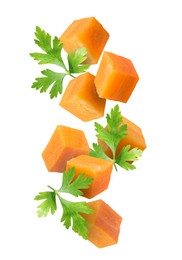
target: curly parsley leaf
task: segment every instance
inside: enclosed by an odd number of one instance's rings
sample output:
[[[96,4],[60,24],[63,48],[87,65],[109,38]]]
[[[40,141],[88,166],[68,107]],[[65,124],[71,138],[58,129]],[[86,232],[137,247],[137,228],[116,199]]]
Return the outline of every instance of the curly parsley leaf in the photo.
[[[49,192],[41,192],[33,199],[38,200],[45,200],[38,206],[38,210],[37,213],[39,217],[44,217],[42,216],[46,217],[49,212],[52,214],[54,214],[57,208],[56,201],[55,192],[53,191],[54,192],[47,191]]]
[[[52,38],[50,34],[46,33],[44,30],[37,26],[35,33],[36,38],[34,41],[40,48],[44,52],[38,52],[30,53],[30,55],[34,60],[38,61],[38,64],[50,64],[57,65],[63,69],[63,72],[58,73],[48,69],[44,70],[40,73],[47,77],[40,77],[36,78],[34,83],[32,84],[32,88],[36,89],[36,90],[40,89],[40,93],[45,92],[49,89],[49,87],[53,84],[49,93],[51,99],[57,97],[58,94],[62,94],[63,88],[63,80],[66,75],[70,76],[74,78],[74,73],[82,73],[86,71],[90,66],[89,64],[82,64],[87,58],[87,50],[84,48],[79,48],[74,52],[69,52],[67,56],[68,63],[69,69],[65,64],[62,57],[62,53],[63,45],[57,37]]]
[[[84,218],[79,214],[82,213],[90,214],[94,211],[84,202],[72,202],[65,199],[60,195],[64,192],[66,192],[75,196],[83,195],[82,189],[86,189],[92,183],[93,179],[89,177],[82,174],[75,178],[75,168],[71,168],[67,170],[69,171],[63,173],[62,178],[62,184],[60,189],[56,191],[53,187],[47,186],[53,191],[41,192],[33,199],[38,200],[45,200],[37,207],[38,209],[37,213],[39,217],[47,216],[48,213],[54,214],[57,208],[56,197],[58,198],[61,204],[63,211],[62,218],[61,216],[61,221],[67,229],[72,225],[72,230],[77,233],[85,239],[87,239],[88,231],[88,224]]]
[[[127,170],[132,170],[136,168],[132,163],[137,160],[142,154],[142,150],[135,148],[130,150],[130,145],[128,145],[124,147],[123,148],[118,156],[116,156],[116,152],[118,145],[121,140],[127,136],[127,126],[126,124],[122,124],[123,122],[122,116],[118,105],[116,105],[113,109],[112,107],[110,114],[106,114],[107,125],[105,128],[101,125],[99,123],[95,122],[96,137],[101,140],[111,149],[112,153],[112,160],[114,161],[114,165],[116,170],[117,170],[117,165]],[[109,158],[111,161],[111,158],[106,155],[104,151],[102,146],[99,144],[93,144],[93,149],[91,149],[89,155],[95,157],[104,159],[108,160]]]
[[[68,59],[69,69],[70,73],[82,73],[86,71],[90,66],[89,64],[82,64],[82,62],[84,62],[87,58],[86,53],[87,55],[87,50],[84,48],[78,48],[75,53],[71,51],[70,51],[68,55]]]

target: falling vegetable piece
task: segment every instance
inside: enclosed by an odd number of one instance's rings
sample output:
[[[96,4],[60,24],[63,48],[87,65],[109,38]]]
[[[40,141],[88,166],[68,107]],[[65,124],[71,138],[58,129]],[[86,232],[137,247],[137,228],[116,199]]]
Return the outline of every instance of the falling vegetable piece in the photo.
[[[80,75],[76,78],[71,80],[68,85],[64,93],[60,102],[60,106],[62,107],[74,115],[81,120],[86,122],[95,119],[97,119],[103,116],[104,114],[106,100],[99,97],[96,91],[95,85],[94,82],[95,77],[91,74],[88,72],[85,73]]]
[[[87,58],[85,62],[85,63],[92,64],[96,64],[98,61],[107,42],[109,38],[109,34],[99,22],[95,17],[89,17],[87,18],[81,18],[83,19],[73,21],[68,27],[65,31],[60,37],[60,42],[63,43],[63,48],[68,52],[72,51],[75,52],[77,48],[83,47],[87,49]]]
[[[78,129],[72,128],[66,126],[60,125],[59,124],[56,128],[47,145],[42,153],[42,156],[48,171],[51,172],[61,172],[65,171],[66,167],[66,161],[76,156],[83,154],[88,154],[90,149],[87,140],[83,131]]]
[[[120,226],[122,221],[122,217],[107,204],[102,200],[95,200],[97,201],[88,202],[87,204],[94,212],[95,213],[86,215],[88,214],[81,213],[81,214],[87,222],[88,224],[88,240],[93,243],[93,244],[99,248],[102,248],[116,244],[117,244],[120,232]]]
[[[138,75],[131,61],[132,60],[130,60],[126,58],[109,52],[104,52],[95,78],[95,83],[98,94],[101,98],[103,98],[111,100],[118,101],[126,103],[130,97],[139,79]]]
[[[62,176],[62,184],[60,189],[56,191],[53,187],[48,186],[50,190],[45,192],[40,192],[34,199],[38,201],[43,200],[39,206],[38,204],[38,212],[37,210],[38,217],[46,217],[50,212],[53,216],[57,209],[57,202],[56,197],[60,201],[63,211],[62,216],[60,220],[68,230],[71,226],[73,231],[77,233],[85,239],[87,239],[88,235],[88,224],[86,220],[81,216],[81,213],[84,213],[84,215],[93,214],[93,210],[84,202],[72,202],[67,200],[62,197],[62,193],[68,193],[73,195],[77,197],[82,195],[83,193],[81,190],[87,189],[91,183],[92,183],[93,179],[89,177],[82,174],[75,178],[75,169],[73,168],[68,170],[68,172],[64,172]]]
[[[86,155],[81,155],[76,157],[75,157],[67,161],[66,170],[66,171],[70,168],[75,168],[75,173],[76,171],[75,177],[77,177],[84,172],[86,176],[93,178],[93,181],[89,188],[85,190],[83,190],[83,196],[88,198],[92,198],[99,194],[108,188],[109,183],[113,166],[113,161],[111,160],[106,160],[98,158],[96,158]]]

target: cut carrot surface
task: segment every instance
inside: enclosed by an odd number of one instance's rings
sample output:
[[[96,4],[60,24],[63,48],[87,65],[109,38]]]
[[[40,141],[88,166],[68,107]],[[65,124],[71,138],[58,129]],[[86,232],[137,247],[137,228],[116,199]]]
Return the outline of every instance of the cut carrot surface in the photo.
[[[104,112],[106,100],[99,97],[96,91],[95,85],[94,82],[95,76],[91,74],[88,72],[85,73],[80,75],[76,78],[72,79],[69,83],[64,93],[60,102],[60,106],[62,107],[83,121],[88,121],[102,117],[104,114]]]
[[[53,134],[44,150],[42,154],[43,159],[47,168],[49,172],[61,172],[65,171],[66,167],[66,161],[76,156],[83,154],[88,154],[90,150],[89,146],[84,133],[82,130],[80,130],[64,126],[57,126]]]
[[[88,228],[89,231],[88,236],[88,240],[93,243],[93,244],[99,248],[103,248],[117,243],[120,231],[120,226],[122,221],[122,217],[116,212],[107,204],[102,200],[95,200],[97,201],[88,202],[87,205],[94,210],[94,214],[86,214],[82,213],[81,215],[85,218],[89,225]]]
[[[138,75],[131,61],[131,60],[128,59],[124,57],[108,52],[104,52],[100,65],[95,78],[95,83],[97,91],[100,97],[103,98],[111,100],[118,101],[125,103],[127,102],[131,95],[139,79]]]
[[[122,148],[127,145],[131,145],[131,149],[136,147],[142,150],[145,150],[146,146],[145,139],[142,132],[141,128],[137,126],[137,125],[126,118],[127,117],[122,116],[123,120],[122,125],[127,124],[127,131],[128,135],[119,142],[116,152],[116,156],[118,156]],[[102,147],[105,153],[111,158],[112,158],[112,153],[111,149],[103,142],[104,141],[98,140],[98,142]],[[106,128],[107,130],[107,127]]]
[[[67,160],[66,171],[70,168],[74,167],[76,172],[75,178],[79,175],[83,173],[85,173],[85,175],[93,178],[93,182],[92,183],[88,189],[82,190],[84,194],[83,196],[87,197],[88,198],[92,198],[107,189],[109,184],[112,170],[113,166],[113,162],[110,160],[106,160],[89,156],[87,155],[80,155],[68,161]]]
[[[87,17],[89,18],[85,18],[78,20],[73,21],[61,36],[60,38],[60,42],[63,43],[63,47],[66,51],[67,52],[71,51],[75,52],[77,48],[84,47],[87,49],[87,59],[84,63],[92,64],[96,64],[97,63],[106,44],[109,37],[109,34],[97,20],[93,17]]]

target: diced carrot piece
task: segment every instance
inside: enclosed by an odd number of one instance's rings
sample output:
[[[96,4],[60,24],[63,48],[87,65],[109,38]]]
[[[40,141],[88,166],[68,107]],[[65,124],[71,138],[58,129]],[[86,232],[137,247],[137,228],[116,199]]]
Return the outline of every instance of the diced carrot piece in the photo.
[[[84,132],[81,130],[76,129],[60,125],[58,126],[57,126],[53,134],[43,152],[42,155],[44,161],[48,171],[51,172],[61,172],[65,171],[66,167],[66,161],[76,156],[83,154],[88,154],[90,150],[88,143],[85,136]]]
[[[97,201],[88,202],[87,205],[94,210],[94,214],[87,214],[81,213],[82,217],[88,222],[88,240],[93,243],[93,244],[99,248],[102,248],[116,244],[117,244],[119,236],[120,230],[120,226],[122,221],[122,217],[116,212],[107,204],[102,200],[95,200]]]
[[[128,59],[124,57],[108,52],[104,52],[100,65],[95,78],[95,83],[97,91],[100,97],[103,98],[111,100],[118,101],[125,103],[127,102],[133,91],[139,79],[138,75],[131,61],[131,60]]]
[[[61,36],[60,38],[60,42],[63,43],[63,48],[68,52],[72,51],[75,52],[77,48],[84,47],[87,49],[87,59],[84,63],[92,64],[96,64],[97,63],[106,44],[109,37],[109,34],[97,20],[93,17],[87,17],[89,18],[85,18],[78,20],[73,21],[70,25]]]
[[[66,171],[70,168],[74,167],[76,172],[75,177],[75,178],[80,175],[80,174],[85,173],[85,175],[93,178],[93,181],[88,189],[84,189],[82,190],[84,195],[83,196],[88,198],[92,198],[107,189],[109,184],[111,174],[113,166],[113,161],[111,160],[105,160],[98,158],[93,157],[86,155],[80,155],[68,161],[67,160]]]
[[[127,124],[127,131],[128,135],[119,142],[116,152],[116,156],[118,156],[122,148],[127,145],[131,145],[131,149],[136,147],[142,150],[145,150],[146,146],[145,140],[142,132],[141,128],[123,116],[122,115],[123,120],[122,125]],[[112,153],[111,149],[103,142],[104,141],[98,140],[98,142],[102,147],[105,153],[111,158],[112,158]],[[106,128],[107,130],[107,127]]]
[[[88,72],[85,73],[80,75],[76,78],[72,79],[69,83],[63,95],[60,104],[61,108],[62,107],[83,121],[88,121],[102,117],[104,114],[106,100],[99,97],[96,91],[95,85],[94,82],[95,77],[91,74]]]

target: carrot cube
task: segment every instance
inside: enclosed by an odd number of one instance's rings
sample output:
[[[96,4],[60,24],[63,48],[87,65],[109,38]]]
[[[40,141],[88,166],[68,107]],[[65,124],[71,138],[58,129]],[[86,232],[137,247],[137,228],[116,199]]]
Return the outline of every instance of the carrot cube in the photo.
[[[138,75],[131,61],[125,57],[119,56],[115,54],[107,52],[104,52],[99,68],[96,75],[95,80],[96,89],[100,97],[103,98],[121,102],[126,103],[131,95],[139,79]]]
[[[113,161],[109,160],[105,160],[98,158],[93,157],[86,155],[80,155],[68,161],[67,160],[66,171],[70,168],[74,167],[76,172],[75,178],[80,175],[80,174],[85,173],[85,175],[93,178],[93,181],[88,189],[86,189],[82,190],[84,195],[83,196],[88,198],[92,198],[107,189],[109,184],[111,174],[113,166]]]
[[[42,156],[48,171],[51,172],[61,172],[65,171],[66,167],[66,161],[76,156],[83,154],[88,154],[90,150],[88,143],[85,136],[84,132],[81,130],[76,129],[60,125],[58,126],[57,126],[54,132],[47,145],[42,153]]]
[[[140,127],[139,127],[134,123],[129,120],[123,116],[122,115],[123,122],[122,120],[122,125],[126,124],[127,126],[127,131],[128,135],[120,141],[117,147],[116,154],[117,157],[124,146],[129,145],[131,146],[131,149],[136,147],[142,150],[145,150],[146,146],[145,140],[142,131]],[[98,142],[102,147],[105,153],[111,158],[112,158],[112,153],[111,149],[103,142],[104,141],[98,140]]]
[[[89,18],[85,18],[78,20],[73,21],[63,34],[61,35],[60,40],[62,44],[63,42],[63,48],[68,52],[72,51],[75,52],[77,48],[84,47],[87,49],[87,59],[84,63],[92,64],[96,64],[98,61],[109,37],[108,33],[98,21],[93,17],[87,17]]]
[[[106,101],[98,96],[95,86],[94,81],[95,77],[93,75],[88,72],[85,73],[80,75],[76,78],[72,79],[69,83],[63,95],[60,104],[61,108],[62,107],[83,121],[88,121],[102,117],[104,115],[105,105]]]
[[[102,200],[95,200],[97,201],[88,202],[87,205],[94,210],[94,214],[81,214],[83,217],[88,223],[88,240],[93,243],[93,244],[99,248],[102,248],[116,244],[117,244],[119,236],[120,230],[120,226],[122,221],[122,217],[116,212],[107,204]]]

